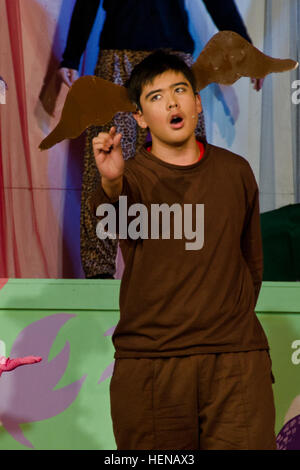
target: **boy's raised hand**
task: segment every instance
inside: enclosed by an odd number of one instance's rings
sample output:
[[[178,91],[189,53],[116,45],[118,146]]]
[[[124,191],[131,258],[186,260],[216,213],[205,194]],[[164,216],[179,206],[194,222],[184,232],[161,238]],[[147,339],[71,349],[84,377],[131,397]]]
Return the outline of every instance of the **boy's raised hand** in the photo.
[[[100,132],[97,137],[93,138],[92,142],[93,144],[93,150],[97,167],[102,177],[110,181],[116,180],[122,176],[124,171],[124,160],[122,152],[121,143],[122,134],[116,134],[116,128],[112,127],[108,133]]]

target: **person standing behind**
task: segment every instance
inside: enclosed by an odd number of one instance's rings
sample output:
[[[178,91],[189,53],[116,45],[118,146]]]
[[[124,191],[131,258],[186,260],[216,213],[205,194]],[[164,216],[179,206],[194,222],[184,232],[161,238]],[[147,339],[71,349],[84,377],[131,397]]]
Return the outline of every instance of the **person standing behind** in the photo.
[[[122,86],[127,81],[133,68],[155,49],[163,49],[175,51],[191,67],[193,60],[194,42],[189,32],[188,17],[183,0],[104,0],[103,5],[106,15],[100,38],[98,59],[94,74]],[[92,140],[100,132],[107,132],[112,126],[116,126],[117,132],[122,134],[122,152],[125,160],[134,156],[135,152],[145,141],[148,131],[138,127],[131,114],[118,113],[113,121],[102,127],[91,126],[86,133],[86,139],[81,199],[81,259],[86,278],[113,278],[116,270],[115,264],[118,242],[112,239],[98,240],[96,233],[96,220],[87,203],[88,197],[99,183],[99,175],[93,158]],[[84,51],[100,5],[100,0],[77,0],[72,15],[66,46],[59,69],[59,74],[64,83],[70,87],[78,77],[78,72],[81,56]],[[233,30],[252,43],[245,26],[233,0],[203,0],[209,14],[219,30]],[[204,113],[200,113],[198,123],[195,132],[198,137],[205,137]],[[262,84],[262,80],[255,80],[254,88],[259,90]]]

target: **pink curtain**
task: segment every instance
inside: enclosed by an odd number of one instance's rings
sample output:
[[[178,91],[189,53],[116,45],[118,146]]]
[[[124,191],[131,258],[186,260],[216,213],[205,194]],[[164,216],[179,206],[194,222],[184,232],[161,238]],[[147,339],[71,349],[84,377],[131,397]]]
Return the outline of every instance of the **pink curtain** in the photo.
[[[56,126],[68,88],[57,81],[56,70],[64,49],[70,20],[75,0],[0,0],[0,74],[8,85],[5,104],[0,104],[0,249],[1,262],[0,267],[0,278],[77,278],[84,277],[80,260],[80,197],[84,136],[70,142],[64,142],[45,152],[40,152],[38,148],[39,142]],[[93,47],[93,61],[96,61],[97,48]],[[82,68],[87,67],[87,56],[82,61]],[[99,28],[96,35],[98,40]]]

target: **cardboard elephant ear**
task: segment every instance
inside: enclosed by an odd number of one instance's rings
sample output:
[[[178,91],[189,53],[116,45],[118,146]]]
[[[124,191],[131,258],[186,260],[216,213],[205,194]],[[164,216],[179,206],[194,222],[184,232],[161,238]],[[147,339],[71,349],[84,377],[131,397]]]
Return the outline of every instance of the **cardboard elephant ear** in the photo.
[[[92,125],[97,126],[101,126],[112,120],[115,114],[119,112],[132,112],[137,109],[130,101],[128,97],[126,88],[95,76],[84,76],[75,81],[68,93],[64,104],[60,120],[52,132],[43,140],[39,146],[40,150],[46,150],[66,139],[70,139],[78,137],[87,128]]]
[[[194,73],[197,81],[197,88],[199,91],[204,88],[209,84],[213,82],[225,85],[231,85],[242,77],[259,78],[263,78],[268,74],[288,71],[298,67],[298,62],[290,59],[281,59],[273,58],[263,53],[246,40],[236,33],[231,31],[221,31],[212,37],[207,44],[192,67]]]
[[[264,54],[239,35],[231,31],[222,31],[213,36],[202,51],[192,68],[196,78],[198,92],[209,84],[213,82],[230,86],[242,77],[262,78],[271,73],[283,72],[294,69],[298,66],[298,62],[288,59],[276,59]],[[91,125],[100,126],[110,122],[117,112],[133,112],[137,109],[130,101],[125,87],[113,84],[113,83],[95,76],[84,76],[76,81],[68,92],[59,123],[55,128],[41,143],[39,147],[42,150],[48,149],[63,140],[75,138]]]

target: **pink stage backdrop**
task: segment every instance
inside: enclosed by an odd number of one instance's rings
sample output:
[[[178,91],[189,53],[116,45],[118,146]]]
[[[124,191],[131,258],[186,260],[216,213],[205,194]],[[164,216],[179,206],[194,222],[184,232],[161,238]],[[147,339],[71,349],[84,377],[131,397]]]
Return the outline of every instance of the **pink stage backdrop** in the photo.
[[[0,195],[1,199],[0,212],[1,223],[0,230],[0,277],[21,278],[76,278],[84,277],[80,260],[80,202],[82,163],[84,136],[70,142],[64,142],[45,152],[40,152],[38,148],[39,143],[58,121],[68,88],[57,80],[56,71],[64,49],[70,20],[75,0],[0,0],[0,75],[8,86],[0,105]],[[81,72],[92,74],[98,53],[97,45],[101,20],[96,23],[81,65]]]

